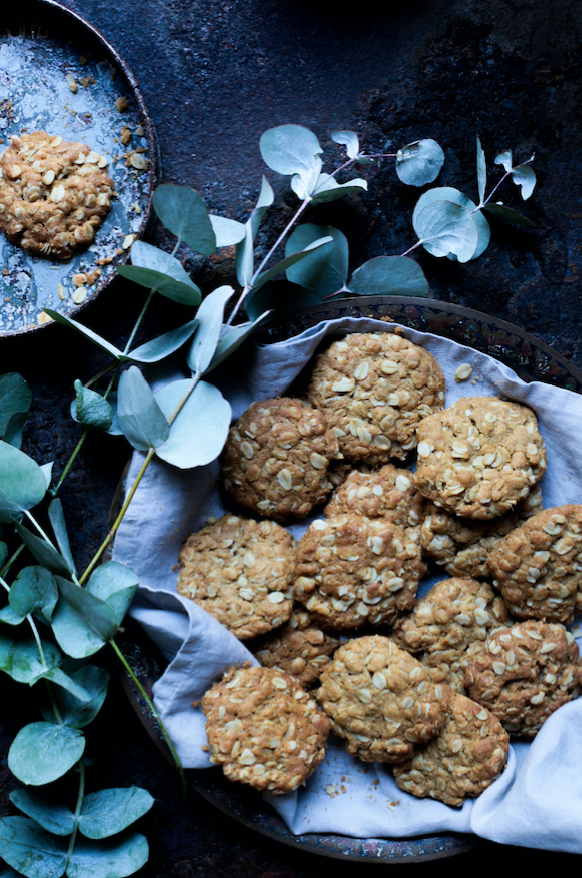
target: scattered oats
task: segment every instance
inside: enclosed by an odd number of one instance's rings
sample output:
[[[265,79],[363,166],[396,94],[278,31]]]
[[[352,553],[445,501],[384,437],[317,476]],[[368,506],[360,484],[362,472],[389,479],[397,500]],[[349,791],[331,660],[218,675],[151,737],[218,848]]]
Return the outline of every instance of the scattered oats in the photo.
[[[467,363],[461,363],[457,368],[455,372],[455,381],[459,382],[467,380],[470,376],[472,372],[472,368],[471,364]]]

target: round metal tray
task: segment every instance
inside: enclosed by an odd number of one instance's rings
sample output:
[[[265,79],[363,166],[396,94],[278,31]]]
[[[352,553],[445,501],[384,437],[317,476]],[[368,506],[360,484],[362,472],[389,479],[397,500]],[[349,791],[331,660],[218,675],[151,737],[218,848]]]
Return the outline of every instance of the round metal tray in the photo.
[[[0,277],[0,336],[17,335],[47,326],[42,310],[46,307],[70,317],[95,298],[115,275],[118,266],[128,260],[130,237],[142,238],[151,214],[151,201],[159,166],[154,129],[135,78],[123,60],[97,30],[79,16],[52,0],[23,0],[13,6],[6,3],[0,15],[0,152],[10,142],[10,136],[41,129],[66,140],[83,142],[108,159],[108,171],[115,184],[116,196],[91,246],[64,261],[32,255],[0,235],[0,261],[4,269]],[[97,267],[101,273],[95,282],[79,291],[72,281],[75,274],[92,272]]]
[[[374,317],[445,337],[490,355],[510,366],[526,381],[537,380],[582,393],[582,372],[548,345],[510,323],[482,313],[438,300],[403,297],[371,297],[339,300],[335,303],[298,312],[279,324],[269,324],[256,338],[261,342],[277,341],[293,336],[325,320],[343,317]],[[357,838],[317,833],[294,836],[273,809],[253,790],[227,781],[219,768],[187,772],[189,782],[196,791],[215,806],[238,821],[262,834],[295,848],[330,857],[370,863],[403,862],[424,862],[470,851],[475,845],[475,837],[453,833],[446,833],[414,838]],[[151,696],[151,687],[164,670],[165,661],[137,626],[129,625],[123,648],[124,652],[138,678]],[[122,681],[131,703],[152,739],[170,761],[171,756],[152,715],[129,677],[124,677]]]

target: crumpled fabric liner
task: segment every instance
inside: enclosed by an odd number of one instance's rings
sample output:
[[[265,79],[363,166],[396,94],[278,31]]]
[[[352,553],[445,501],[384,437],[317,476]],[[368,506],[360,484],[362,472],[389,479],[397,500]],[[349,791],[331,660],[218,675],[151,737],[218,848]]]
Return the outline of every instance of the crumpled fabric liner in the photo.
[[[331,735],[325,760],[301,789],[283,796],[264,795],[294,834],[326,832],[357,837],[405,837],[451,831],[469,833],[504,844],[582,853],[582,702],[582,698],[561,708],[548,720],[532,743],[512,742],[507,766],[501,777],[476,799],[467,801],[457,809],[429,799],[419,799],[397,789],[388,766],[362,763],[348,755],[340,740]],[[218,517],[226,511],[217,490],[218,463],[185,472],[155,460],[148,469],[116,537],[113,558],[140,575],[140,586],[130,612],[171,663],[154,687],[154,700],[185,768],[209,767],[203,714],[198,703],[206,690],[234,663],[258,664],[246,647],[197,605],[176,592],[177,556],[181,543],[190,532],[199,530],[211,515]],[[447,383],[446,406],[463,396],[502,396],[531,406],[536,412],[548,453],[548,471],[542,482],[544,508],[582,502],[582,464],[580,454],[580,433],[582,429],[582,396],[541,382],[524,382],[515,372],[489,356],[439,336],[402,327],[403,336],[431,351],[441,366]],[[283,394],[325,337],[327,343],[349,331],[394,331],[394,324],[363,318],[347,318],[323,323],[289,340],[267,346],[247,345],[209,376],[231,403],[234,420],[254,401]],[[453,374],[460,363],[469,363],[474,367],[469,380],[457,383]],[[144,457],[135,452],[127,481],[131,485]],[[298,538],[312,518],[288,528]],[[419,596],[434,582],[447,577],[445,572],[419,588]]]

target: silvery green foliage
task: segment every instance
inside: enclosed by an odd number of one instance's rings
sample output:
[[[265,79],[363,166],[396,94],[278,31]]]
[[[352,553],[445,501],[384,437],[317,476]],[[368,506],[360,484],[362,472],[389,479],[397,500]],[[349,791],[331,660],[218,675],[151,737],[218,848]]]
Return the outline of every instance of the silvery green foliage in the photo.
[[[432,182],[437,178],[444,163],[445,157],[442,149],[437,142],[432,139],[421,139],[399,149],[396,156],[396,173],[399,179],[405,184],[420,187]]]

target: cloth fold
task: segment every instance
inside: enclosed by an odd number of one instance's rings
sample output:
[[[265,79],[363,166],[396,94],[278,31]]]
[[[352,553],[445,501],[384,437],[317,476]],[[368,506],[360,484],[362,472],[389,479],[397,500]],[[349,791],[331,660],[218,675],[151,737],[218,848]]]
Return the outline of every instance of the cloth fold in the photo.
[[[331,737],[325,761],[301,789],[285,796],[265,796],[294,833],[327,832],[358,837],[406,837],[446,831],[468,832],[506,844],[582,853],[582,702],[579,698],[553,715],[532,743],[513,743],[507,766],[501,777],[476,800],[467,800],[461,808],[452,808],[430,799],[418,799],[398,790],[386,765],[366,765],[349,756],[340,741]],[[141,577],[138,593],[130,611],[170,662],[154,689],[155,702],[186,769],[209,767],[202,709],[192,706],[224,671],[236,663],[256,662],[247,648],[202,609],[176,592],[178,550],[187,535],[202,528],[209,516],[221,516],[226,510],[217,488],[218,462],[192,471],[181,471],[154,460],[142,481],[115,540],[113,559],[133,569]],[[533,407],[548,451],[548,471],[541,484],[545,508],[582,502],[582,460],[579,454],[579,434],[582,427],[582,396],[539,382],[525,382],[514,371],[489,356],[439,336],[399,327],[403,335],[433,353],[447,378],[446,405],[464,396],[501,396]],[[394,331],[394,324],[363,318],[347,318],[323,323],[287,341],[265,346],[249,343],[209,376],[232,405],[235,420],[253,401],[285,394],[319,346],[352,331]],[[473,366],[469,381],[456,382],[454,370],[464,362]],[[126,481],[131,484],[144,458],[135,452]],[[303,522],[289,528],[297,538],[307,525]],[[431,585],[423,582],[422,593]]]

